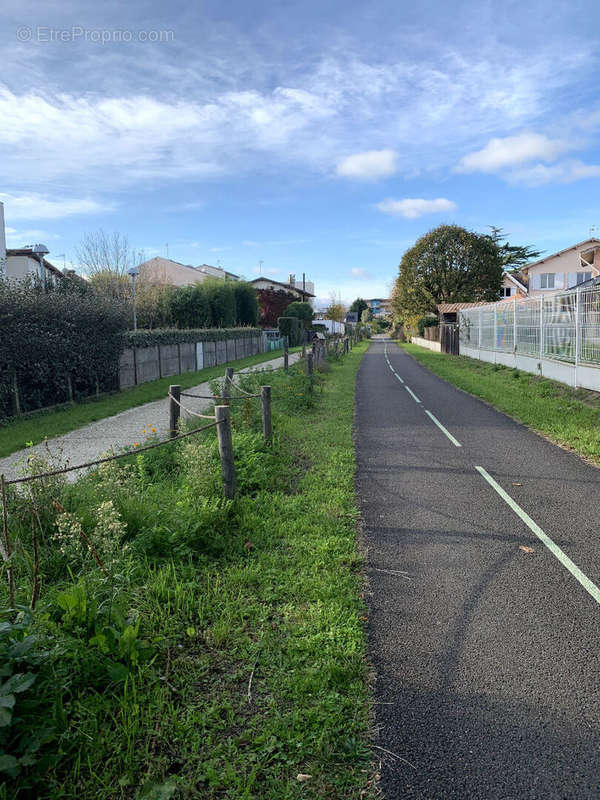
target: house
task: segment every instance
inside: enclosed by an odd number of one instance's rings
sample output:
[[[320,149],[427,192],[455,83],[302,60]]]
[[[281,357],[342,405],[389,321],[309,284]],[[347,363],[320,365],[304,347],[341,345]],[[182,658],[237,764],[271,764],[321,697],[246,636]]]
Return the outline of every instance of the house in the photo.
[[[290,274],[288,280],[289,285],[293,287],[298,288],[303,291],[306,296],[314,296],[314,282],[310,280],[306,279],[304,272],[301,280],[297,282],[295,274]]]
[[[374,319],[380,318],[386,316],[391,313],[391,303],[390,299],[374,298],[366,301],[370,310],[371,310]]]
[[[208,277],[213,277],[218,279],[238,281],[241,280],[240,276],[225,270],[219,266],[216,267],[208,264],[203,264],[197,268],[197,269]]]
[[[141,278],[155,284],[180,287],[193,285],[211,278],[226,280],[240,280],[239,276],[228,272],[219,267],[204,264],[199,267],[183,264],[167,258],[157,256],[142,263],[137,266]]]
[[[527,285],[529,297],[537,297],[549,295],[575,287],[600,275],[600,239],[591,238],[575,245],[526,265],[521,270],[522,282]]]
[[[302,285],[298,285],[289,283],[285,283],[264,277],[258,277],[250,282],[259,293],[261,290],[282,291],[287,292],[293,295],[295,300],[301,301],[304,299],[310,302],[313,297],[314,299],[314,294],[306,289],[302,290]]]
[[[528,291],[527,285],[523,281],[521,277],[518,273],[513,273],[505,271],[503,277],[501,292],[501,298],[504,299],[514,297],[527,297]]]
[[[7,278],[12,279],[21,280],[29,276],[38,276],[44,286],[48,281],[64,277],[63,272],[55,266],[42,255],[38,256],[33,250],[33,246],[24,247],[24,248],[14,249],[9,248],[5,250],[6,254],[4,271]]]

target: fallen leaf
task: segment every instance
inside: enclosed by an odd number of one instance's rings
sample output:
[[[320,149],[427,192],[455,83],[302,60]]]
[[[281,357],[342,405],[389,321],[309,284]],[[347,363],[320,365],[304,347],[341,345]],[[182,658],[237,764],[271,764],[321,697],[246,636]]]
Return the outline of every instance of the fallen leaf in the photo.
[[[312,778],[312,775],[299,773],[297,776],[297,781],[301,782],[306,781]]]
[[[520,549],[524,552],[527,553],[531,553],[535,552],[535,548],[528,546],[520,545],[519,548]]]
[[[513,482],[512,485],[515,486],[522,486],[522,484],[518,482]]]

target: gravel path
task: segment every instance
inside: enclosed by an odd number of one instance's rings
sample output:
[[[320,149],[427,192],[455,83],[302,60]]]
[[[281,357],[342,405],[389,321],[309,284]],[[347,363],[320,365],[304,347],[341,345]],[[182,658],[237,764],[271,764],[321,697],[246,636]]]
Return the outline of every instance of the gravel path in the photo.
[[[36,446],[18,451],[0,460],[0,474],[4,473],[7,480],[19,477],[20,467],[24,458],[31,456],[32,451],[48,457],[48,451],[51,459],[59,461],[57,465],[85,463],[98,458],[111,449],[117,450],[138,442],[143,443],[146,436],[154,436],[153,427],[159,437],[166,438],[168,431],[168,403],[167,398],[136,407],[85,426],[62,436],[54,438]],[[283,357],[279,357],[238,371],[242,373],[276,369],[283,367]],[[210,405],[212,401],[183,398],[183,402],[195,411],[201,411]],[[184,391],[210,395],[210,382],[205,382]],[[293,364],[301,357],[301,353],[289,353],[289,363]],[[76,471],[68,474],[71,480],[76,480],[80,472]],[[182,413],[183,419],[190,418],[188,414]],[[177,376],[172,376],[175,382]],[[199,426],[203,422],[198,420]]]

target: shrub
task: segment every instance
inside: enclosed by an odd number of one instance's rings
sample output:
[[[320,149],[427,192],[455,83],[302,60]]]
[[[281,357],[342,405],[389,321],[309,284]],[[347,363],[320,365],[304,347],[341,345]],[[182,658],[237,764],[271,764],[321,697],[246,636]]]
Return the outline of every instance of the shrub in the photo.
[[[295,317],[286,316],[278,318],[278,327],[281,336],[288,336],[288,341],[290,346],[295,346],[302,343],[303,326],[300,320]]]
[[[119,359],[122,347],[122,335],[127,326],[127,308],[118,302],[104,297],[81,283],[65,279],[45,291],[35,279],[17,282],[0,280],[0,417],[7,417],[16,411],[14,387],[18,386],[20,411],[28,411],[69,401],[71,389],[74,399],[117,388]]]
[[[425,316],[417,319],[417,324],[418,336],[423,337],[425,328],[435,326],[439,324],[439,321],[437,317]]]

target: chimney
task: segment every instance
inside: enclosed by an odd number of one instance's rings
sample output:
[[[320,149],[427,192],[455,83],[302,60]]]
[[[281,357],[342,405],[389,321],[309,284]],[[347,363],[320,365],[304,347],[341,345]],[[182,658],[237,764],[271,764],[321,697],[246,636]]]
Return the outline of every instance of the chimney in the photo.
[[[289,281],[288,281],[290,286],[295,287],[295,274],[290,274],[289,277]]]

